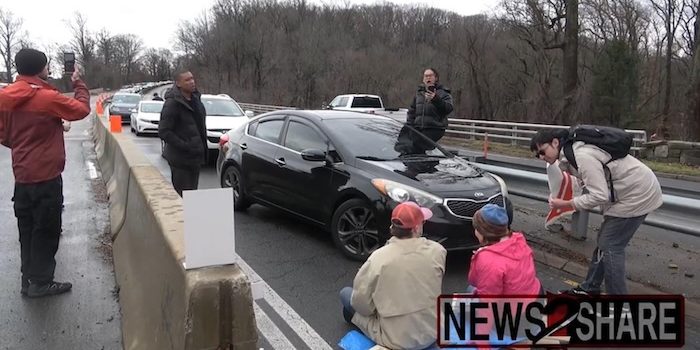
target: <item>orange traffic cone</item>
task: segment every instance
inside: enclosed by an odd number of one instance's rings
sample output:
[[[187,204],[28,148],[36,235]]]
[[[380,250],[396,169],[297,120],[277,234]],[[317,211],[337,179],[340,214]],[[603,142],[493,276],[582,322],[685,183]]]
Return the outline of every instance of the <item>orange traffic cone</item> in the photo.
[[[122,119],[121,115],[110,115],[110,131],[114,133],[121,133],[122,129]]]

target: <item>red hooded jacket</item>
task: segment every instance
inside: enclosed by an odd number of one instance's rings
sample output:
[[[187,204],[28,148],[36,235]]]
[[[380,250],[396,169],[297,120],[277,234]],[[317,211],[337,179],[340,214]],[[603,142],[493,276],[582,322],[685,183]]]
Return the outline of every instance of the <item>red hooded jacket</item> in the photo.
[[[0,90],[0,144],[12,149],[12,160],[14,176],[17,183],[28,184],[43,182],[58,177],[63,171],[65,164],[65,148],[63,134],[62,120],[75,121],[85,118],[90,112],[90,98],[88,89],[82,81],[73,82],[75,98],[66,97],[48,83],[36,77],[18,76],[14,83]]]

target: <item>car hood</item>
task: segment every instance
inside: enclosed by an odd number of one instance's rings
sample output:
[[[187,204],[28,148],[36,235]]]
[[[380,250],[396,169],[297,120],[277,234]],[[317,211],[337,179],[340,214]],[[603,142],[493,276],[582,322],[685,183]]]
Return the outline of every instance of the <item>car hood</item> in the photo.
[[[249,119],[244,116],[237,117],[225,116],[206,116],[206,123],[207,129],[212,130],[229,130],[234,129],[246,123]]]
[[[358,165],[375,176],[398,182],[443,196],[452,196],[457,197],[472,196],[468,192],[480,191],[486,197],[500,192],[500,185],[494,178],[484,173],[479,169],[471,165],[466,161],[458,157],[444,158],[422,157],[388,161],[371,161],[358,159]]]
[[[149,113],[139,112],[138,115],[139,118],[145,120],[152,121],[156,121],[160,119],[160,113]]]

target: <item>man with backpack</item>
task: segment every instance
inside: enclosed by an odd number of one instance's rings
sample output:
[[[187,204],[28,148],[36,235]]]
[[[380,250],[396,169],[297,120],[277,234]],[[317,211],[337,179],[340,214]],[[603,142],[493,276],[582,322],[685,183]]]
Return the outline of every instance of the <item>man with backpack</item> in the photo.
[[[652,170],[636,158],[628,154],[632,143],[632,136],[623,130],[607,127],[580,125],[567,130],[541,130],[532,138],[530,147],[536,156],[553,165],[558,159],[561,168],[580,179],[587,191],[569,200],[550,198],[550,207],[555,209],[573,206],[577,210],[591,210],[599,206],[604,216],[598,235],[597,242],[585,281],[567,293],[582,295],[597,294],[601,292],[601,285],[605,281],[606,293],[616,295],[627,294],[625,271],[625,248],[648,214],[661,206],[663,202],[660,184]]]

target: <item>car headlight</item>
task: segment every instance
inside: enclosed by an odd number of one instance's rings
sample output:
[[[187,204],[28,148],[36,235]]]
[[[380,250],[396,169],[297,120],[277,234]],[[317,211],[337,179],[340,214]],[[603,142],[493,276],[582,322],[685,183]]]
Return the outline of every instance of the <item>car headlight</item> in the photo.
[[[371,182],[378,191],[386,196],[399,203],[410,201],[415,201],[419,206],[430,208],[443,203],[443,199],[430,193],[403,184],[388,180],[382,179],[373,179]]]
[[[498,182],[501,189],[502,194],[504,198],[508,197],[508,191],[507,186],[504,180],[499,176],[492,173],[488,173]]]

